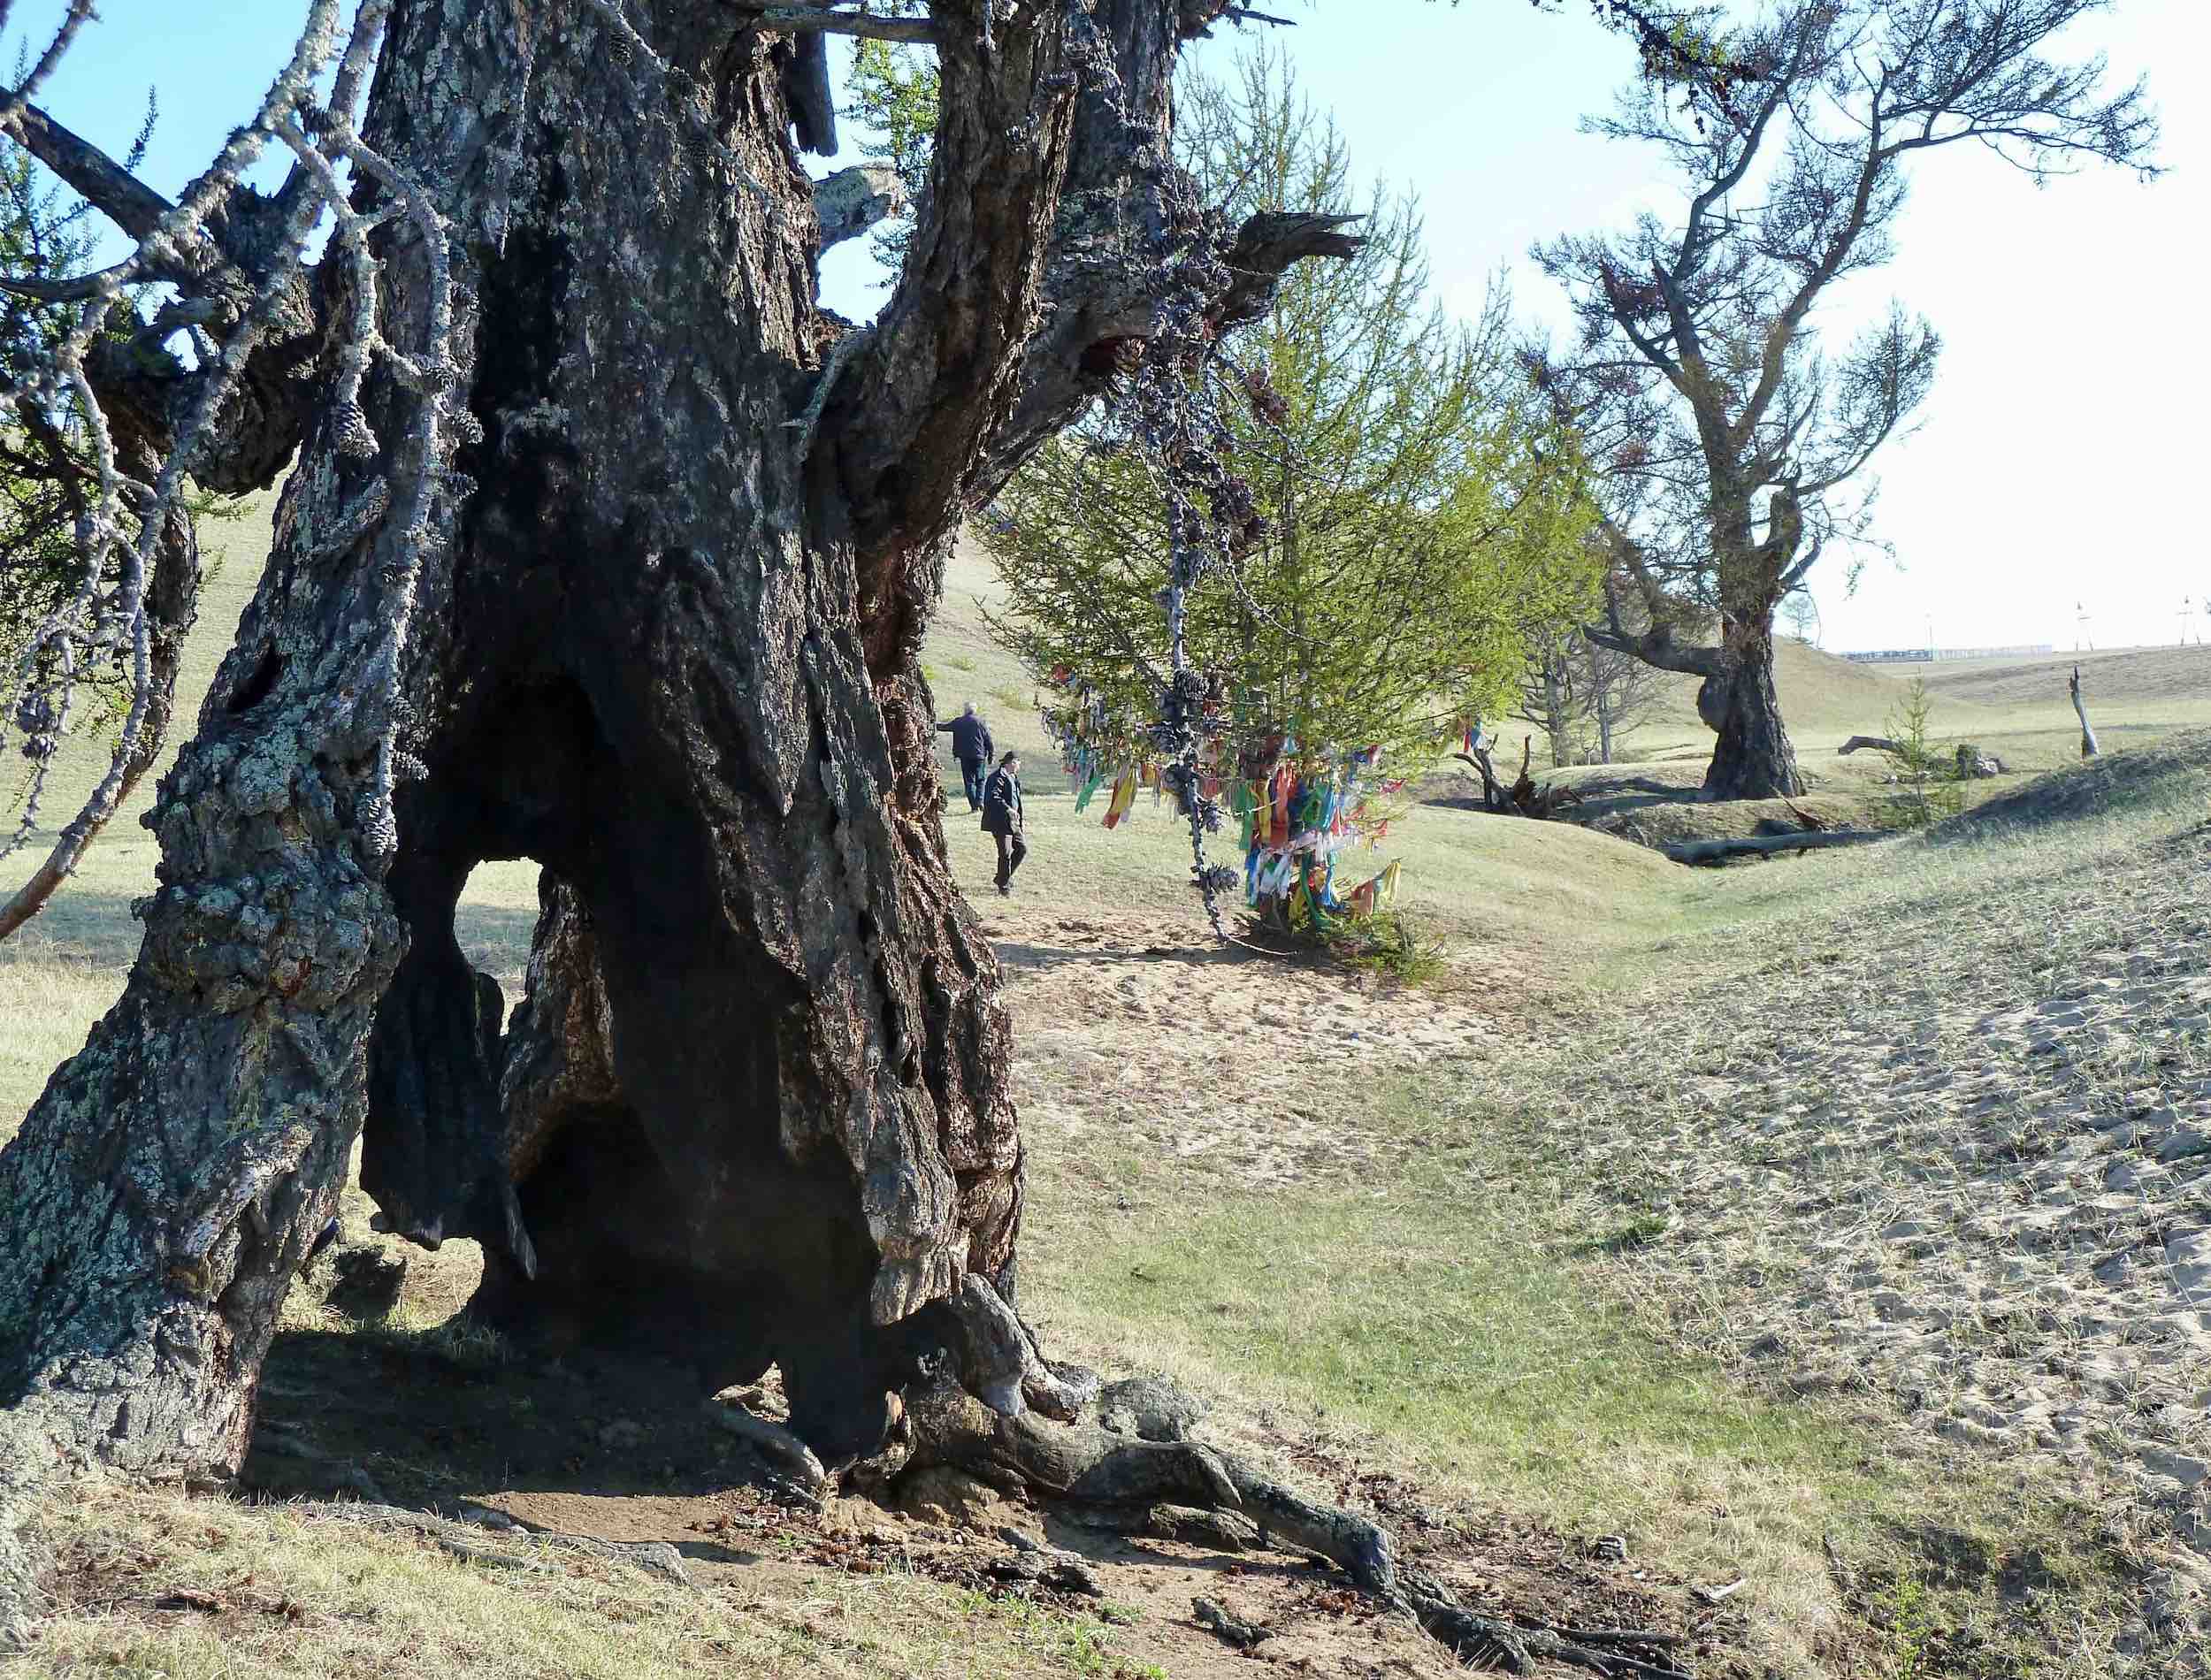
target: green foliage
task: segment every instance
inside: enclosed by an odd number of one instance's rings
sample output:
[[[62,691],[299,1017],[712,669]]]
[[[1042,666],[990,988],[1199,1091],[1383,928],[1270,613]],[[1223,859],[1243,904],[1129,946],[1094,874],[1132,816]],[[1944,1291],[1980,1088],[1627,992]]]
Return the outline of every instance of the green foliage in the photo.
[[[39,623],[76,595],[85,581],[75,532],[92,467],[80,418],[65,408],[47,409],[26,403],[0,416],[0,672],[6,681],[5,704],[15,701],[12,678]],[[88,205],[58,183],[15,141],[0,135],[0,272],[18,280],[49,281],[72,278],[88,267],[94,255]],[[73,325],[79,306],[47,303],[12,291],[0,291],[0,389],[15,393],[27,388]],[[103,661],[80,670],[73,717],[75,727],[97,730],[115,723],[127,698],[126,648],[117,647]],[[135,169],[149,140],[157,111],[149,93],[144,120],[123,162]],[[119,338],[134,329],[138,318],[128,303],[119,303],[108,327]],[[14,80],[22,80],[28,65],[19,52]]]
[[[1895,1661],[1894,1680],[1923,1680],[1931,1629],[1927,1592],[1920,1579],[1908,1575],[1895,1582],[1885,1603],[1875,1607],[1885,1616],[1894,1642]]]
[[[1914,677],[1886,720],[1886,729],[1894,746],[1886,753],[1894,770],[1899,793],[1894,807],[1898,826],[1909,829],[1924,827],[1959,810],[1962,797],[1955,783],[1954,760],[1947,760],[1931,741],[1928,729],[1932,704],[1923,678]]]
[[[1469,332],[1429,300],[1418,206],[1380,190],[1355,199],[1345,147],[1334,126],[1311,111],[1280,58],[1255,54],[1235,86],[1186,82],[1176,136],[1182,161],[1233,222],[1260,209],[1366,213],[1364,248],[1350,260],[1301,263],[1284,282],[1274,309],[1233,345],[1234,367],[1196,374],[1240,381],[1247,400],[1223,404],[1236,463],[1264,522],[1228,580],[1214,578],[1190,596],[1189,639],[1193,662],[1223,683],[1242,737],[1293,736],[1309,762],[1331,746],[1381,745],[1391,775],[1410,774],[1434,753],[1442,728],[1464,713],[1493,709],[1525,667],[1530,627],[1570,618],[1590,604],[1596,582],[1577,457],[1526,403],[1501,301]],[[981,535],[1007,591],[991,631],[1040,676],[1063,668],[1101,692],[1114,713],[1151,716],[1167,662],[1167,630],[1159,600],[1167,553],[1164,501],[1143,451],[1082,425],[1046,447],[998,498]]]
[[[1387,911],[1367,915],[1344,914],[1332,917],[1327,925],[1312,935],[1334,959],[1351,968],[1412,988],[1432,984],[1450,972],[1444,942],[1427,935],[1404,912]]]
[[[865,132],[857,147],[864,157],[890,164],[898,173],[908,203],[917,203],[926,182],[939,102],[939,75],[932,56],[924,50],[876,39],[859,40],[846,88],[851,99],[839,114],[861,125]],[[910,225],[895,221],[879,226],[874,236],[877,256],[894,265],[902,256]]]
[[[61,419],[35,413],[29,425],[11,412],[0,424],[0,666],[11,671],[33,626],[73,592],[80,577],[73,527],[77,506],[70,478],[76,464]],[[88,242],[51,188],[42,188],[32,157],[13,142],[0,138],[0,271],[11,277],[51,278],[73,272],[88,253]],[[0,293],[0,378],[10,391],[21,390],[31,378],[33,367],[65,332],[65,310],[8,292]]]

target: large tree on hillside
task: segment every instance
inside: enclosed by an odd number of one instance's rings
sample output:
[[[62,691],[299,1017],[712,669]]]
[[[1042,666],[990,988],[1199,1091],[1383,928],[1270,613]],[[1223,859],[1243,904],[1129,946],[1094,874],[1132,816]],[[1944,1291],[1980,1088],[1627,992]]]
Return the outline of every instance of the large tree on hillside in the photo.
[[[127,988],[0,1153],[0,1618],[25,1579],[7,1530],[55,1466],[86,1462],[196,1480],[236,1470],[278,1310],[363,1141],[363,1183],[402,1235],[485,1244],[485,1311],[518,1332],[553,1317],[593,1342],[694,1362],[703,1390],[781,1364],[797,1431],[836,1464],[884,1448],[925,1355],[999,1415],[1071,1411],[1068,1377],[1045,1364],[1011,1310],[1023,1179],[997,966],[947,867],[920,650],[952,528],[1108,385],[1128,355],[1180,365],[1266,304],[1293,261],[1348,246],[1331,218],[1212,218],[1170,157],[1172,77],[1183,43],[1240,10],[1221,0],[948,0],[865,11],[822,0],[309,0],[307,28],[261,110],[178,201],[159,195],[25,100],[92,8],[78,0],[29,87],[0,96],[0,125],[139,242],[134,258],[50,288],[79,323],[17,410],[73,416],[96,458],[80,539],[118,584],[86,607],[84,645],[130,642],[135,711],[150,703],[155,574],[187,477],[228,491],[284,483],[268,569],[149,819],[162,857]],[[922,41],[937,57],[935,138],[896,288],[872,325],[839,321],[816,301],[819,251],[888,204],[874,181],[810,182],[799,154],[835,149],[823,32]],[[546,867],[528,991],[501,1034],[501,998],[455,942],[455,902],[478,861],[521,856]],[[121,287],[145,279],[174,288],[111,361],[93,353]],[[288,150],[296,166],[272,195],[237,184],[260,149]],[[1186,1503],[1221,1467],[1182,1453]],[[1185,442],[1161,458],[1170,477],[1205,465]]]
[[[1304,265],[1287,279],[1262,318],[1193,376],[1228,386],[1219,409],[1255,514],[1231,565],[1190,599],[1186,631],[1191,661],[1227,691],[1237,745],[1281,735],[1297,739],[1309,768],[1343,747],[1380,746],[1397,774],[1414,774],[1436,755],[1451,719],[1489,714],[1511,689],[1536,626],[1572,623],[1595,594],[1579,469],[1519,377],[1501,296],[1474,329],[1448,317],[1430,297],[1418,206],[1378,189],[1359,196],[1340,133],[1308,106],[1286,61],[1255,53],[1231,84],[1185,84],[1178,149],[1210,197],[1249,214],[1273,208],[1335,216],[1364,208],[1363,246],[1345,262]],[[992,632],[1039,677],[1064,668],[1122,716],[1149,717],[1167,679],[1167,628],[1157,600],[1166,515],[1147,455],[1108,415],[1049,444],[1002,491],[979,531],[1006,592]]]
[[[1803,791],[1773,683],[1773,615],[1827,549],[1864,535],[1871,500],[1860,475],[1927,393],[1939,346],[1932,328],[1895,309],[1834,358],[1822,355],[1813,321],[1835,286],[1889,259],[1909,166],[1920,153],[1970,143],[2039,178],[2100,158],[2146,170],[2155,127],[2138,86],[2107,95],[2102,60],[2067,64],[2045,56],[2051,38],[2108,0],[1782,0],[1725,43],[1727,57],[1749,67],[1720,110],[1685,109],[1649,82],[1628,89],[1596,133],[1656,147],[1688,194],[1679,217],[1644,216],[1624,235],[1564,239],[1537,249],[1538,261],[1570,289],[1580,322],[1580,343],[1563,359],[1538,358],[1537,377],[1583,426],[1600,479],[1614,575],[1641,599],[1645,622],[1594,624],[1590,639],[1701,679],[1699,713],[1718,737],[1703,788],[1707,798],[1761,798]],[[1718,621],[1714,643],[1695,640],[1696,619]]]

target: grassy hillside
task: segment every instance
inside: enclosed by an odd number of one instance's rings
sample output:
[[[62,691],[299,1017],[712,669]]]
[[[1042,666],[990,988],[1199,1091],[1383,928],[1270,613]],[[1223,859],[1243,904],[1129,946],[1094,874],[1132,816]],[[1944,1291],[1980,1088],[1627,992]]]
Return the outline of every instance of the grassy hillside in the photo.
[[[1035,686],[1018,662],[992,643],[984,617],[1004,598],[991,562],[977,545],[963,540],[948,563],[944,603],[927,645],[923,663],[942,716],[973,699],[1003,745],[1022,750],[1029,788],[1043,794],[1062,790],[1066,782],[1036,722]],[[2034,665],[1940,666],[1924,671],[1933,700],[1931,725],[1939,738],[1974,741],[2023,772],[2052,769],[2076,760],[2077,736],[2062,681],[2070,661]],[[1834,750],[1853,734],[1886,734],[1910,668],[1867,668],[1785,638],[1777,651],[1777,683],[1786,720],[1814,786],[1853,790],[1886,768],[1876,760],[1838,760]],[[2191,649],[2099,656],[2089,679],[2092,717],[2115,748],[2143,744],[2172,729],[2211,722],[2211,653]],[[1695,715],[1695,679],[1668,676],[1650,719],[1631,733],[1620,755],[1622,764],[1702,764],[1714,739]],[[1514,741],[1527,727],[1507,722],[1501,732]]]
[[[990,893],[991,849],[957,802],[947,821],[955,871],[1004,964],[1029,1176],[1023,1300],[1054,1349],[1111,1369],[1163,1369],[1213,1401],[1215,1438],[1384,1515],[1503,1614],[1676,1628],[1707,1680],[2174,1676],[2204,1630],[2177,1615],[2200,1573],[2170,1517],[2210,1450],[2199,1405],[2204,1325],[2184,1298],[2211,1165],[2211,983],[2204,971],[2211,747],[2186,689],[2113,702],[2115,744],[2167,743],[2001,790],[1982,813],[1918,837],[1744,870],[1689,872],[1608,834],[1423,807],[1352,872],[1404,859],[1404,903],[1451,945],[1447,983],[1407,992],[1213,946],[1187,885],[1187,836],[1149,800],[1115,833],[1079,817],[1037,731],[1024,676],[983,631],[988,563],[962,552],[926,653],[941,713],[974,697],[1004,742],[1033,754],[1032,858],[1010,903]],[[411,1539],[279,1508],[160,1492],[91,1495],[50,1518],[66,1562],[52,1670],[390,1676],[759,1672],[1221,1680],[1249,1669],[1188,1623],[1190,1597],[1223,1592],[1281,1628],[1279,1661],[1322,1672],[1445,1673],[1435,1649],[1389,1647],[1390,1623],[1344,1614],[1306,1569],[1050,1533],[1093,1552],[1113,1601],[1090,1607],[1006,1597],[975,1569],[991,1539],[848,1511],[815,1519],[766,1505],[699,1427],[696,1398],[517,1357],[441,1327],[471,1283],[472,1245],[455,1241],[416,1265],[394,1317],[365,1327],[295,1294],[264,1392],[261,1449],[337,1455],[403,1502],[472,1501],[570,1531],[676,1543],[698,1577],[690,1590],[572,1556],[486,1569]],[[0,1140],[119,989],[137,940],[127,904],[151,883],[150,841],[126,819],[51,910],[0,951]],[[1832,738],[1879,722],[1894,679],[1798,650],[1782,668],[1820,774],[1839,777]],[[535,906],[528,865],[479,869],[462,913],[463,943],[515,996]],[[264,525],[229,525],[187,668],[188,719],[256,577]],[[1997,691],[1944,714],[2008,757],[2070,758],[2070,717]]]
[[[1884,734],[1884,722],[1898,699],[1894,684],[1875,671],[1785,637],[1777,644],[1776,683],[1783,714],[1800,752],[1830,751],[1852,734]],[[1713,735],[1699,720],[1695,708],[1696,678],[1667,676],[1654,714],[1630,740],[1628,756],[1650,759],[1681,753],[1709,757]],[[1971,697],[1943,695],[1935,714],[1935,725],[1947,732],[1996,729],[2001,720],[1975,704]]]
[[[2146,704],[2191,706],[2211,703],[2211,646],[2131,648],[2080,654],[2054,654],[2027,660],[1952,661],[1932,665],[1920,671],[1931,691],[1944,699],[2003,707],[2042,706],[2067,699],[2068,681],[2076,666],[2080,669],[2092,717],[2103,706],[2132,707]],[[1904,676],[1910,667],[1880,668],[1884,676]]]

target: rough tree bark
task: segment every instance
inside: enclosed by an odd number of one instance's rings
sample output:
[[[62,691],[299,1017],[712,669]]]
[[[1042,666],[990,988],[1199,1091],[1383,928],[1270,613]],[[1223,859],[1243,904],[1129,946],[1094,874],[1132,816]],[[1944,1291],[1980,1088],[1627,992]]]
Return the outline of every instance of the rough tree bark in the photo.
[[[1699,678],[1696,703],[1700,719],[1718,737],[1700,797],[1713,801],[1801,797],[1806,790],[1780,710],[1775,685],[1771,607],[1755,607],[1740,616],[1722,615],[1716,645],[1688,645],[1677,638],[1673,611],[1656,590],[1649,592],[1649,622],[1638,630],[1623,624],[1616,602],[1610,623],[1586,626],[1584,633],[1598,647],[1633,656],[1658,669]]]
[[[791,129],[828,150],[815,35],[781,36],[727,0],[631,0],[649,55],[628,50],[595,0],[399,0],[380,55],[365,136],[429,195],[450,245],[445,295],[406,216],[371,234],[387,325],[448,306],[460,447],[430,473],[420,521],[379,517],[417,488],[329,398],[344,284],[325,282],[309,329],[278,336],[230,448],[266,484],[297,447],[266,574],[151,817],[163,857],[126,995],[51,1081],[0,1165],[0,1498],[67,1461],[219,1481],[239,1464],[277,1311],[365,1128],[363,1179],[392,1228],[422,1243],[475,1236],[488,1252],[486,1309],[521,1331],[556,1319],[590,1339],[689,1357],[711,1386],[783,1366],[797,1431],[833,1465],[884,1446],[895,1387],[939,1344],[1000,1410],[1070,1404],[1042,1358],[1005,1343],[1023,1188],[997,966],[947,868],[919,649],[955,523],[1111,377],[1091,346],[1145,332],[1177,226],[1163,139],[1175,53],[1227,0],[1106,0],[1005,14],[975,0],[932,7],[945,91],[933,174],[900,285],[874,327],[857,332],[816,305],[817,209]],[[549,874],[529,995],[503,1037],[497,987],[470,969],[453,935],[455,901],[478,861],[529,857]],[[1289,263],[1343,244],[1332,225],[1262,217],[1236,241],[1216,325],[1256,314]],[[377,364],[360,402],[379,439],[400,437],[425,401]],[[394,809],[376,792],[385,757],[396,767]]]
[[[1779,707],[1774,680],[1774,649],[1771,615],[1725,621],[1712,668],[1703,676],[1697,697],[1699,716],[1718,737],[1701,795],[1707,800],[1734,800],[1797,797],[1807,791]]]

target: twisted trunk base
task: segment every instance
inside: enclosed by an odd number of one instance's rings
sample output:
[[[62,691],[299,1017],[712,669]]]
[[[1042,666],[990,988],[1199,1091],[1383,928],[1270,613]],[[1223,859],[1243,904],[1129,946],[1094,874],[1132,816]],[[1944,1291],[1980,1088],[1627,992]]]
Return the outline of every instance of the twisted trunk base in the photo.
[[[363,1179],[392,1228],[422,1243],[480,1239],[507,1317],[686,1353],[712,1384],[782,1363],[807,1439],[833,1458],[872,1453],[889,1430],[889,1393],[913,1368],[915,1317],[973,1271],[1009,1280],[1021,1183],[997,966],[959,899],[944,852],[917,654],[945,508],[875,546],[869,585],[907,602],[895,632],[866,635],[852,493],[787,421],[815,395],[831,324],[815,310],[815,202],[788,137],[788,44],[725,5],[657,0],[650,23],[662,52],[713,73],[711,118],[676,107],[582,0],[547,16],[401,0],[379,61],[366,137],[432,197],[447,244],[433,263],[406,216],[373,234],[380,321],[403,344],[433,312],[449,317],[449,370],[408,384],[377,362],[352,406],[312,416],[279,503],[270,565],[156,808],[160,890],[139,905],[146,937],[122,998],[53,1080],[0,1158],[0,1458],[15,1492],[73,1462],[216,1483],[237,1471],[275,1318],[363,1135]],[[526,856],[547,863],[567,896],[549,904],[547,942],[587,919],[601,1099],[579,1067],[507,1115],[501,999],[454,940],[453,906],[476,863]]]
[[[905,276],[873,327],[859,332],[817,306],[821,208],[792,132],[828,149],[822,42],[777,33],[792,20],[717,0],[394,0],[363,134],[390,166],[356,174],[356,210],[378,216],[362,263],[298,297],[278,391],[226,429],[226,489],[266,482],[295,451],[266,574],[153,814],[162,863],[126,991],[0,1153],[0,1474],[11,1496],[72,1462],[218,1483],[238,1470],[278,1310],[340,1194],[353,1145],[388,1227],[427,1247],[465,1235],[487,1251],[480,1312],[520,1334],[682,1357],[705,1392],[780,1364],[804,1443],[830,1465],[880,1463],[894,1446],[894,1395],[941,1349],[998,1413],[1077,1411],[1082,1385],[1044,1360],[1012,1312],[1023,1178],[996,960],[957,893],[945,854],[919,649],[956,523],[1106,386],[1090,349],[1148,329],[1188,232],[1164,149],[1178,48],[1228,11],[1224,0],[1110,0],[1014,9],[938,0],[940,123]],[[527,857],[550,874],[528,994],[513,1024],[454,938],[454,905],[478,863]],[[1350,248],[1334,217],[1259,216],[1235,243],[1204,318],[1209,334],[1260,314],[1289,263]],[[345,361],[355,301],[417,360]]]
[[[1730,621],[1724,625],[1718,668],[1704,676],[1696,697],[1700,717],[1718,737],[1700,797],[1711,802],[1800,797],[1806,790],[1780,710],[1774,682],[1774,649],[1769,616],[1764,623]]]

